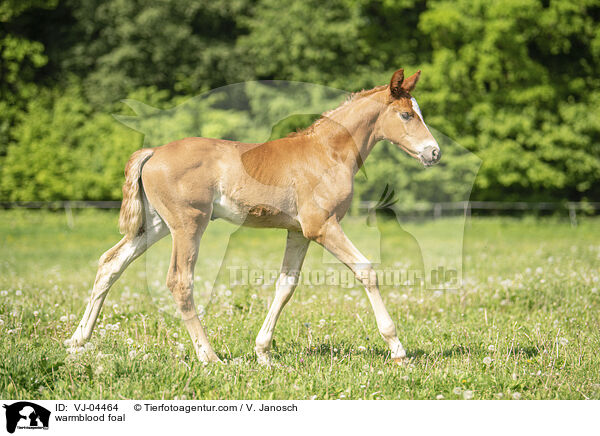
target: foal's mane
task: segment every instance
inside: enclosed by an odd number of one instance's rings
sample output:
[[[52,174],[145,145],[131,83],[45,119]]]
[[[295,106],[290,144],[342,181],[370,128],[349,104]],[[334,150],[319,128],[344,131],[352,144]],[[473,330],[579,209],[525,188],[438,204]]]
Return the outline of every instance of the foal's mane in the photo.
[[[332,115],[354,102],[362,98],[367,97],[388,87],[388,85],[382,85],[373,88],[352,93],[336,108],[323,112],[320,117],[309,126],[303,129],[300,129],[294,132],[290,132],[286,137],[294,137],[304,135],[308,135],[314,132],[315,128],[319,126]]]

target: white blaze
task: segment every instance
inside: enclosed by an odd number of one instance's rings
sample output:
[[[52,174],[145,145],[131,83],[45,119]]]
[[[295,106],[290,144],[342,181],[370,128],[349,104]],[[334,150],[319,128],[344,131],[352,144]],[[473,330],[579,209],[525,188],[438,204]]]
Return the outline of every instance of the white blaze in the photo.
[[[421,121],[427,130],[429,134],[433,137],[427,126],[424,121],[420,108],[415,98],[413,97],[412,96],[411,101],[411,102],[413,110],[417,113]],[[434,139],[434,144],[439,150],[439,147],[435,141]],[[423,150],[427,144],[428,146],[429,144],[429,140],[428,143],[423,146]]]

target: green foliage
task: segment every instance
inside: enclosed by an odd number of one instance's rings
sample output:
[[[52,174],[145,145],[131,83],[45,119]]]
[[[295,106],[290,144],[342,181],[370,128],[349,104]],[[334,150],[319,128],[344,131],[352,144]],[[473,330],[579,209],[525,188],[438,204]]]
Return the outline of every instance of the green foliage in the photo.
[[[98,105],[116,102],[140,87],[154,86],[174,92],[187,94],[209,89],[222,85],[233,79],[240,67],[236,67],[234,44],[240,32],[237,21],[247,11],[249,0],[217,1],[204,0],[191,2],[172,0],[165,1],[97,0],[84,3],[74,0],[64,2],[61,6],[65,13],[72,14],[75,21],[70,32],[78,37],[61,51],[56,53],[56,62],[61,70],[75,70],[84,80],[86,98]]]
[[[360,38],[360,30],[366,17],[361,16],[358,6],[350,7],[345,0],[311,0],[302,2],[291,0],[264,0],[256,5],[252,14],[245,22],[249,29],[249,33],[239,39],[239,46],[249,54],[257,78],[286,78],[314,83],[334,85],[348,83],[348,75],[356,74],[356,66],[365,63],[366,48]]]
[[[29,99],[34,96],[38,88],[33,81],[36,70],[46,64],[47,58],[44,52],[44,45],[37,41],[33,41],[10,32],[9,28],[12,20],[16,20],[22,14],[30,8],[53,8],[57,3],[52,0],[8,0],[0,3],[0,139],[0,170],[2,166],[2,157],[5,153],[8,142],[12,139],[11,130],[15,123],[16,118],[19,112]]]
[[[120,188],[124,166],[130,154],[140,146],[141,136],[115,122],[110,115],[93,112],[91,106],[83,100],[79,87],[73,87],[61,92],[49,90],[30,100],[15,133],[17,140],[8,147],[5,159],[0,187],[3,197],[12,201],[84,199],[102,200],[120,197]]]
[[[475,187],[475,197],[482,199],[600,199],[597,181],[600,176],[600,131],[598,127],[599,111],[597,102],[600,95],[600,58],[596,47],[600,29],[597,19],[600,5],[596,2],[551,2],[546,6],[540,1],[503,0],[498,2],[470,1],[432,3],[430,9],[422,14],[419,27],[430,39],[433,49],[431,63],[422,67],[428,73],[419,92],[421,106],[432,109],[427,111],[429,122],[480,156],[483,162]]]
[[[246,89],[247,101],[232,94],[235,101],[209,101],[189,97],[226,84],[261,79],[275,79],[311,82],[353,91],[385,83],[396,68],[424,71],[415,93],[428,124],[454,141],[444,140],[442,167],[425,171],[388,143],[377,146],[365,169],[367,176],[357,177],[357,199],[376,200],[387,182],[392,184],[404,203],[461,199],[477,172],[472,198],[483,200],[600,200],[600,5],[597,1],[485,0],[313,0],[155,1],[95,0],[83,3],[72,0],[8,1],[0,4],[0,186],[2,199],[119,198],[122,168],[127,154],[141,144],[139,136],[120,126],[107,114],[124,111],[120,99],[136,100],[149,106],[124,123],[145,134],[144,145],[153,146],[185,136],[211,136],[259,141],[307,126],[320,111],[334,107],[340,100],[296,93],[295,117],[289,118],[289,101],[266,88]]]

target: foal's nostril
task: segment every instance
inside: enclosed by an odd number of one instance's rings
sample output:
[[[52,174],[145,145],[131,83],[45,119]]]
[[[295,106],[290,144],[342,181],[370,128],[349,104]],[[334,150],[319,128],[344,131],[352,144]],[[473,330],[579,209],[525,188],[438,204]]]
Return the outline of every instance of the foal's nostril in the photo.
[[[426,147],[425,148],[422,153],[422,158],[429,164],[437,163],[440,160],[441,156],[441,152],[439,148],[431,145]]]

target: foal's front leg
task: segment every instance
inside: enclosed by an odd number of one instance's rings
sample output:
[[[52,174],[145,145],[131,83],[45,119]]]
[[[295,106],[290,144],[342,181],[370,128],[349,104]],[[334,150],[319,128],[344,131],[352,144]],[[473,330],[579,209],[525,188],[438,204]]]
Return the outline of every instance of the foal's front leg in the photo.
[[[336,218],[331,216],[325,223],[315,237],[315,241],[322,245],[338,259],[353,271],[358,280],[362,282],[372,306],[376,319],[379,332],[388,345],[391,351],[391,356],[397,363],[402,363],[407,355],[397,336],[395,325],[384,304],[379,291],[377,281],[377,276],[369,261],[362,255],[345,234]]]
[[[288,231],[286,247],[280,275],[276,285],[276,291],[275,298],[259,333],[256,339],[256,345],[255,349],[259,363],[263,364],[270,365],[270,352],[274,330],[278,319],[285,305],[291,297],[297,285],[299,275],[307,250],[310,241],[303,236],[301,232]]]

